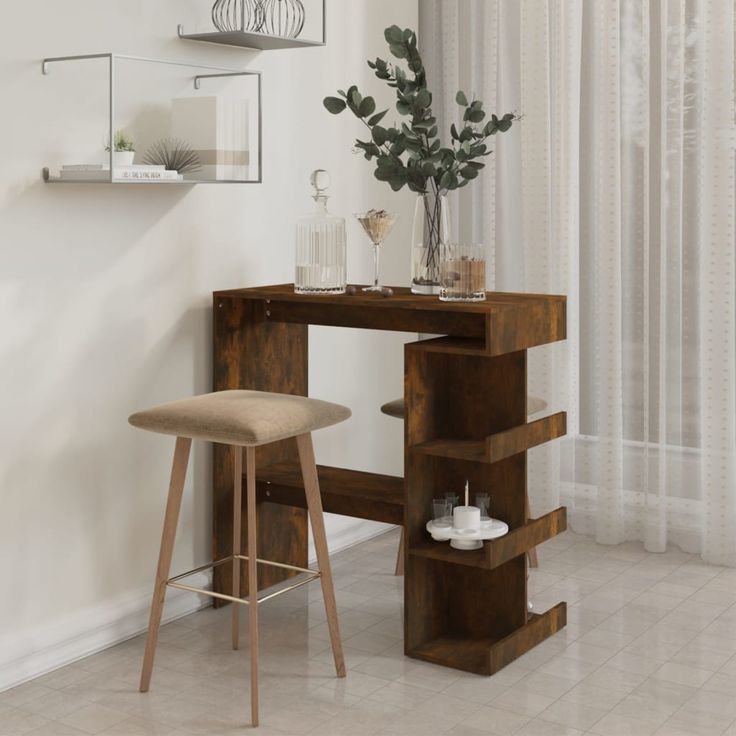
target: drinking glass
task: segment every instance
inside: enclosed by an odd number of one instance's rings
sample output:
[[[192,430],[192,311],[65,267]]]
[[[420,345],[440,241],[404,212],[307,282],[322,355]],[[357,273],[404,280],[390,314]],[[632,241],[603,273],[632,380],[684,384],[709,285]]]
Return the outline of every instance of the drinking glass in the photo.
[[[450,527],[452,524],[451,518],[452,510],[449,500],[445,498],[433,499],[432,505],[433,507],[433,524],[438,527]]]
[[[482,301],[486,299],[485,284],[485,249],[483,245],[477,244],[468,244],[449,243],[440,245],[440,301],[461,301],[465,302]]]
[[[490,517],[490,494],[483,494],[476,494],[475,499],[475,505],[480,509],[481,513],[481,520],[488,520]]]
[[[380,247],[393,228],[397,218],[396,214],[387,212],[384,210],[370,210],[366,212],[355,214],[356,218],[371,241],[373,247],[374,261],[374,285],[361,289],[365,292],[384,292],[387,288],[379,284],[379,253]]]
[[[459,504],[459,494],[454,494],[448,493],[445,498],[448,502],[450,506],[450,510],[449,513],[452,514],[452,510]]]

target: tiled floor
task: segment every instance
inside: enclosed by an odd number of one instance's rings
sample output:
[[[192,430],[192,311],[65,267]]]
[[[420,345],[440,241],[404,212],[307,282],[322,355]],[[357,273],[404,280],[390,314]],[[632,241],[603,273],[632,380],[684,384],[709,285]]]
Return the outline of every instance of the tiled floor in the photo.
[[[489,679],[409,660],[402,655],[402,582],[392,575],[398,536],[394,532],[335,556],[333,563],[349,674],[345,680],[335,680],[318,583],[268,602],[261,609],[261,735],[317,734],[321,736],[422,735],[480,736],[484,734],[638,736],[736,734],[736,570],[708,566],[676,550],[663,555],[646,554],[638,543],[605,548],[569,532],[540,547],[540,569],[530,576],[535,608],[540,611],[563,599],[568,603],[568,628]],[[136,692],[143,642],[140,637],[0,695],[0,735],[67,736],[98,733],[119,736],[208,734],[241,734],[248,717],[248,671],[247,626],[243,626],[244,646],[238,653],[229,648],[229,610],[208,609],[163,628],[151,692],[142,696]]]

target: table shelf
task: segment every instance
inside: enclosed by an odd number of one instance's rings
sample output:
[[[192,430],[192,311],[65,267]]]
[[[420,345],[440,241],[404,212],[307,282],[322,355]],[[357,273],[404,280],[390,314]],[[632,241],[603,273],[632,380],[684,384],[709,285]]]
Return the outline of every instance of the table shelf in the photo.
[[[438,664],[473,673],[488,676],[492,675],[551,635],[563,628],[566,624],[566,603],[562,602],[542,614],[529,614],[527,623],[501,638],[441,635],[431,639],[412,649],[407,651],[408,655],[434,664]]]
[[[525,554],[547,540],[563,532],[567,528],[566,507],[561,507],[543,516],[530,521],[518,528],[514,529],[502,537],[485,541],[481,549],[473,550],[461,550],[451,547],[449,542],[439,542],[426,539],[409,547],[409,555],[461,565],[490,570],[494,569],[517,557]]]
[[[433,456],[488,463],[495,463],[562,436],[566,435],[566,412],[561,412],[491,435],[483,439],[434,439],[411,446],[412,451]]]

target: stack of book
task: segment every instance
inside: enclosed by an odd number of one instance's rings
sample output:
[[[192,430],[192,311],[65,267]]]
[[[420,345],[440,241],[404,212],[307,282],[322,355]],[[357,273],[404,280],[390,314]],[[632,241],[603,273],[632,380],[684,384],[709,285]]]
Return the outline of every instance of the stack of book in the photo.
[[[165,169],[164,165],[153,165],[134,164],[134,165],[120,166],[113,168],[113,180],[169,181],[180,181],[184,177],[175,171]],[[69,164],[61,167],[60,178],[64,180],[93,181],[102,181],[109,180],[110,164]]]

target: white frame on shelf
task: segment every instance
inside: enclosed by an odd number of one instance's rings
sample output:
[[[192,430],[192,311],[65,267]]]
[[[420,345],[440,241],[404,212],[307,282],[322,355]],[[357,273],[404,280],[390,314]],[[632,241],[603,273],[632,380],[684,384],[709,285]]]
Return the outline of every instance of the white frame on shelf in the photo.
[[[210,73],[195,74],[192,78],[194,88],[199,90],[203,79],[242,76],[255,76],[257,80],[258,94],[258,178],[249,180],[230,179],[194,180],[163,180],[113,179],[113,152],[114,146],[110,145],[109,158],[109,173],[107,177],[93,180],[64,179],[51,176],[49,168],[45,166],[42,171],[43,180],[50,184],[83,184],[170,185],[189,186],[199,184],[259,184],[263,182],[262,159],[262,91],[261,72],[252,70],[239,70],[219,66],[118,54],[110,52],[105,53],[51,57],[42,60],[42,75],[50,75],[49,64],[96,59],[107,59],[109,63],[108,84],[108,133],[110,142],[114,140],[115,117],[115,68],[117,60],[126,60],[169,65],[202,70]]]

